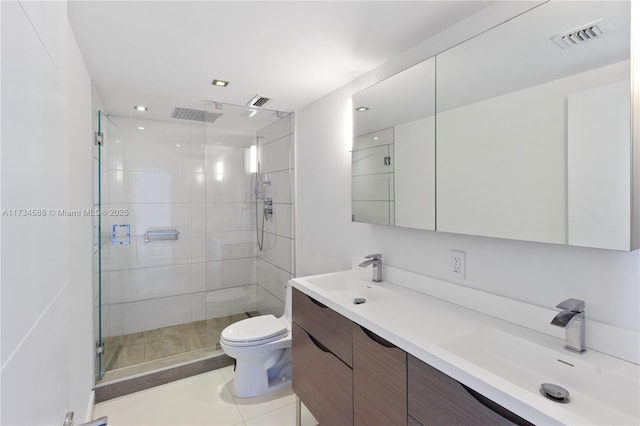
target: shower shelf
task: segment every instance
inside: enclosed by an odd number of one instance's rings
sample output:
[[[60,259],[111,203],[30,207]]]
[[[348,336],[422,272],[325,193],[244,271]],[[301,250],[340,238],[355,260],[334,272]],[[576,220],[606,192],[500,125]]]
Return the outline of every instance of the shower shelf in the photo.
[[[144,241],[146,242],[164,240],[177,240],[180,232],[175,229],[149,229],[144,235]]]

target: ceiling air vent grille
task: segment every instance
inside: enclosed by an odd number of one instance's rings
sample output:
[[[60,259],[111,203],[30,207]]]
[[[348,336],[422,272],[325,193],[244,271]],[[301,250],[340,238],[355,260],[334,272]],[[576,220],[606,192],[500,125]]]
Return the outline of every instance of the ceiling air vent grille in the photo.
[[[567,32],[553,36],[552,39],[556,44],[563,48],[577,46],[596,39],[602,38],[613,33],[613,28],[603,19]]]
[[[256,95],[255,97],[250,100],[247,104],[247,106],[260,108],[264,106],[267,102],[271,101],[273,99],[264,96]]]
[[[219,113],[215,113],[202,110],[193,109],[187,108],[176,107],[173,112],[172,117],[173,118],[196,121],[213,123],[224,114]]]

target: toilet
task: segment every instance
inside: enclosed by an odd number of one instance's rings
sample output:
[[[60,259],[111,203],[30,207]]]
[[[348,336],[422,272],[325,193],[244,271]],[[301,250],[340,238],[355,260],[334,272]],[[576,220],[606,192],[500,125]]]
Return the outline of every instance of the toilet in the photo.
[[[229,356],[236,359],[235,373],[232,392],[237,397],[253,397],[277,390],[290,384],[291,380],[291,286],[289,282],[286,289],[285,306],[284,316],[277,318],[273,315],[263,315],[242,320],[228,326],[221,332],[220,343],[223,351]]]

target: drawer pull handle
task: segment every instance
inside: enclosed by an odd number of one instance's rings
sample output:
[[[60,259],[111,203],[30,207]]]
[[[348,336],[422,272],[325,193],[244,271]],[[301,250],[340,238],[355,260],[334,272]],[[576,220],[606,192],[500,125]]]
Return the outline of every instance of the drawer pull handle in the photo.
[[[309,296],[307,296],[312,302],[322,308],[327,309],[328,307],[320,302]]]
[[[476,400],[485,407],[500,416],[517,425],[526,426],[533,426],[531,423],[512,412],[489,399],[483,395],[464,385],[460,383],[461,386]]]
[[[390,348],[396,348],[396,346],[384,339],[372,332],[365,328],[361,326],[359,326],[364,333],[372,340],[382,346]]]
[[[324,352],[329,353],[331,353],[331,351],[325,346],[312,336],[307,333],[305,332],[313,344],[317,347]]]

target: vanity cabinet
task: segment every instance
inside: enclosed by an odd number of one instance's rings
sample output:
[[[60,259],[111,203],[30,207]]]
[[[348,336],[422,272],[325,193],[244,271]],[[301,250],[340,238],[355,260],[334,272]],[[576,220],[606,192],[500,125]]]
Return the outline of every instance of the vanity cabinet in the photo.
[[[293,321],[296,323],[310,335],[318,341],[347,365],[352,367],[352,322],[348,319],[341,315],[297,289],[292,288],[292,313]]]
[[[407,353],[368,330],[354,323],[353,328],[353,368],[354,388],[353,392],[354,404],[354,424],[366,426],[373,425],[407,425]]]
[[[352,355],[352,322],[314,299],[294,288],[292,292],[292,350],[293,390],[309,409],[321,424],[332,425],[353,425],[353,386]]]
[[[438,425],[465,426],[530,425],[532,424],[513,413],[481,395],[469,389],[445,374],[409,354],[408,359],[408,403],[409,425]]]
[[[297,324],[292,323],[292,352],[293,390],[304,403],[321,425],[353,425],[353,371],[334,354]]]
[[[532,425],[525,420],[399,348],[367,329],[355,323],[302,292],[294,288],[292,292],[292,348],[293,390],[322,425],[403,426],[483,426]]]

